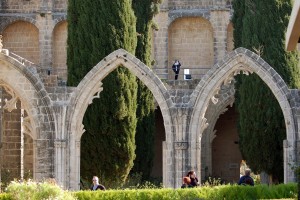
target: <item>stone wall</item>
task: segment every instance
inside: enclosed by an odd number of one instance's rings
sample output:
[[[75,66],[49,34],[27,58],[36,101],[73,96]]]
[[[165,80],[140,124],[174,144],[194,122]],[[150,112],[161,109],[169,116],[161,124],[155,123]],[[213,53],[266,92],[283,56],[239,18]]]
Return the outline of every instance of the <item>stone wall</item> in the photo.
[[[231,7],[231,4],[232,0],[200,0],[202,1],[196,0],[167,0],[169,9],[197,9],[210,8],[227,7]]]
[[[9,182],[13,178],[20,178],[20,173],[21,159],[20,155],[21,143],[21,136],[20,132],[21,128],[21,117],[20,100],[17,104],[17,109],[12,110],[11,112],[5,109],[3,110],[2,133],[2,144],[1,151],[2,155],[1,160],[1,171],[6,175],[2,178],[6,181],[5,179],[8,178]],[[11,99],[11,97],[4,89],[2,92],[2,101]]]
[[[180,18],[174,21],[169,28],[168,41],[168,49],[169,53],[168,60],[168,66],[172,65],[176,59],[179,60],[182,65],[182,68],[188,68],[193,76],[192,79],[199,79],[201,78],[200,74],[206,73],[207,69],[213,65],[214,61],[213,33],[214,32],[209,21],[199,17],[190,17],[188,18]],[[168,67],[170,71],[172,67]],[[183,79],[183,76],[178,78]]]
[[[236,123],[237,118],[237,114],[234,107],[231,107],[227,112],[221,115],[215,127],[216,132],[216,136],[211,145],[212,151],[212,172],[209,176],[216,178],[220,178],[227,183],[237,183],[240,177],[240,165],[242,158],[239,148],[239,144],[238,143],[239,139],[238,134]]]
[[[20,0],[2,0],[0,3],[0,11],[3,12],[3,11],[9,13],[31,13],[43,11],[48,10],[52,10],[55,12],[66,12],[67,8],[67,0],[55,0],[51,1],[31,0],[22,0],[20,3]]]
[[[222,59],[225,55],[233,49],[232,35],[233,31],[232,26],[230,26],[230,18],[232,13],[231,4],[229,1],[170,1],[162,3],[161,11],[154,19],[158,28],[153,30],[153,50],[154,54],[152,59],[155,61],[154,68],[161,79],[169,79],[173,77],[173,72],[171,69],[172,64],[176,58],[182,61],[182,69],[180,73],[179,79],[184,79],[184,69],[188,69],[194,79],[200,79],[214,64]]]
[[[41,1],[39,0],[25,0],[20,3],[20,0],[3,0],[0,2],[1,8],[0,6],[1,10],[5,10],[5,12],[10,13],[20,13],[18,12],[25,13],[31,13],[39,9],[39,5]]]
[[[34,25],[27,22],[19,21],[9,25],[2,33],[4,39],[3,40],[3,44],[5,48],[34,63],[40,63],[40,59],[39,38],[39,31]]]

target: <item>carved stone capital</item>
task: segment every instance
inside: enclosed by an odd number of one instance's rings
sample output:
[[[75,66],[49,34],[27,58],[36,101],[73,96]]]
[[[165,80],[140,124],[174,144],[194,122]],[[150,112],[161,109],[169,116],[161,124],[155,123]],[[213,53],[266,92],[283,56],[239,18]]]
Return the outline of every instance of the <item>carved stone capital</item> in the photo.
[[[188,142],[178,141],[179,142],[174,142],[174,148],[177,150],[181,150],[188,149]]]
[[[54,147],[57,148],[66,148],[66,141],[64,140],[55,140],[54,143]]]
[[[33,141],[35,142],[33,144],[35,148],[47,148],[48,145],[46,145],[50,143],[49,142],[48,140],[38,139]]]

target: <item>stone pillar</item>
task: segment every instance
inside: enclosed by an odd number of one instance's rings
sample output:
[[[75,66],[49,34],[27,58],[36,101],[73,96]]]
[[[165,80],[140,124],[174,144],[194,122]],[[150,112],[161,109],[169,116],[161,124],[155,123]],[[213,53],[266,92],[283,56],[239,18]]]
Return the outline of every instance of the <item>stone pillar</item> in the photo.
[[[226,55],[227,43],[227,29],[230,19],[230,10],[228,9],[223,9],[221,10],[212,10],[211,12],[211,16],[210,21],[213,27],[214,31],[214,53],[215,53],[214,57],[214,61],[215,63],[219,61]]]
[[[62,186],[67,187],[66,182],[66,162],[67,155],[66,148],[67,144],[66,133],[67,132],[66,127],[66,115],[67,105],[65,105],[65,102],[55,102],[54,106],[53,107],[56,117],[55,124],[56,122],[56,129],[57,131],[55,137],[56,137],[54,142],[55,154],[54,160],[55,164],[55,176],[56,180],[59,185],[64,185]],[[62,99],[62,101],[65,100],[65,94],[60,95],[59,96],[57,92],[58,99]]]
[[[33,144],[34,148],[35,153],[36,151],[35,158],[35,162],[34,160],[35,165],[34,174],[34,179],[38,181],[41,181],[45,179],[54,177],[54,173],[53,166],[54,168],[53,157],[53,148],[50,147],[50,143],[51,143],[50,139],[36,139]]]
[[[66,146],[66,141],[64,140],[56,140],[54,141],[55,153],[55,164],[56,162],[55,171],[55,176],[56,182],[60,185],[66,186],[64,185],[65,181],[65,171],[66,167],[65,162],[66,158],[65,154]]]
[[[174,161],[172,148],[172,144],[167,141],[164,141],[163,144],[163,184],[165,187],[172,188],[174,187],[174,170],[173,165]]]
[[[70,152],[70,161],[69,165],[70,170],[69,177],[69,190],[79,190],[80,188],[80,149],[81,143],[80,145],[80,140],[77,140],[75,141],[71,139]]]
[[[201,146],[201,140],[199,137],[199,139],[196,143],[196,149],[192,150],[194,149],[190,150],[196,152],[191,154],[194,155],[198,156],[197,157],[193,159],[197,159],[196,160],[196,164],[195,162],[196,165],[195,166],[191,166],[192,170],[193,168],[195,172],[199,182],[201,183],[201,177],[203,176],[202,171],[203,167],[202,164],[201,155],[202,157]],[[194,158],[190,158],[192,159]]]
[[[39,39],[40,59],[40,65],[42,69],[51,69],[52,67],[52,34],[53,30],[52,9],[52,1],[46,0],[40,0],[40,9],[39,11],[40,13],[41,14],[37,15],[37,21],[40,26],[39,33]]]
[[[295,174],[293,168],[294,167],[297,165],[296,150],[296,145],[298,145],[298,143],[300,147],[300,143],[299,141],[295,142],[295,141],[284,140],[283,142],[284,160],[284,183],[295,182],[296,180]]]
[[[182,184],[182,179],[187,173],[189,171],[188,166],[188,142],[186,141],[176,141],[178,142],[174,142],[175,158],[175,180],[175,188],[179,188]]]

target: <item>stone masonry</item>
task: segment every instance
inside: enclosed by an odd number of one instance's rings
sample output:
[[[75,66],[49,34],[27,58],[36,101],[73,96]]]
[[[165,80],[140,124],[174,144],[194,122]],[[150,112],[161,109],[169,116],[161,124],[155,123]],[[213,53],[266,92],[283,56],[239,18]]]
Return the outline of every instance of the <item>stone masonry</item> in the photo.
[[[11,148],[4,147],[16,134],[16,142],[11,144],[17,148],[8,155],[17,157],[16,162],[23,163],[23,171],[31,170],[34,179],[39,180],[44,178],[53,177],[67,189],[78,190],[80,181],[80,139],[85,130],[82,121],[88,105],[92,103],[94,98],[101,98],[102,81],[106,76],[120,65],[127,68],[148,87],[161,111],[166,139],[162,144],[162,158],[163,184],[167,187],[179,187],[186,172],[192,168],[202,180],[208,174],[226,172],[229,177],[234,177],[236,172],[230,174],[230,170],[238,171],[240,157],[237,155],[234,161],[220,161],[214,151],[219,151],[215,144],[223,145],[235,152],[228,144],[219,140],[223,132],[219,128],[225,126],[219,123],[233,123],[234,120],[224,118],[223,114],[231,111],[234,101],[234,77],[238,74],[250,75],[255,72],[269,87],[280,104],[285,120],[287,137],[284,143],[284,182],[295,182],[295,176],[291,167],[299,162],[299,90],[288,88],[277,72],[257,55],[249,50],[241,48],[233,50],[233,29],[230,19],[232,13],[231,0],[165,0],[161,6],[161,12],[154,18],[159,28],[153,31],[153,65],[151,69],[135,57],[124,50],[120,49],[108,55],[95,66],[76,87],[67,87],[66,45],[67,31],[67,0],[33,0],[28,1],[6,0],[0,2],[0,32],[3,36],[3,48],[0,54],[0,84],[3,94],[10,93],[2,109],[2,124],[10,124],[16,120],[17,131],[1,126],[0,143],[0,162],[2,163],[8,159],[4,157]],[[182,62],[179,80],[174,82],[174,75],[170,67],[176,58]],[[23,158],[18,153],[19,141],[24,141]],[[184,69],[189,69],[192,79],[184,81]],[[236,132],[227,133],[235,141]],[[17,112],[17,117],[8,117]],[[24,139],[19,135],[24,132]],[[24,120],[18,120],[22,115]],[[21,166],[17,171],[21,171]]]

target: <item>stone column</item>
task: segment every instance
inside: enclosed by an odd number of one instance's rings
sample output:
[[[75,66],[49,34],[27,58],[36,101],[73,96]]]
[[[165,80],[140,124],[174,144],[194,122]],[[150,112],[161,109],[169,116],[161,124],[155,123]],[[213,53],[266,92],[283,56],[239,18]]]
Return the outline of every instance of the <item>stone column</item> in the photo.
[[[62,99],[62,101],[55,102],[53,107],[56,117],[55,116],[56,129],[54,145],[55,151],[55,155],[54,159],[55,163],[55,177],[58,184],[65,186],[63,187],[67,187],[66,172],[66,165],[67,153],[66,148],[67,144],[66,123],[66,114],[67,106],[65,101],[65,94],[58,95],[58,93],[57,92],[58,99]]]
[[[284,183],[295,182],[296,180],[295,174],[293,169],[296,165],[297,166],[296,150],[296,145],[299,145],[300,147],[300,141],[294,141],[284,140],[283,142],[284,160]]]
[[[201,154],[202,156],[201,147],[201,139],[199,139],[196,143],[196,149],[193,150],[193,149],[190,151],[194,151],[196,152],[191,155],[195,155],[198,157],[194,158],[190,158],[192,159],[196,159],[196,166],[191,166],[194,171],[195,171],[199,182],[201,183],[201,179],[202,179],[201,177],[203,176],[202,171],[203,168],[201,160]]]
[[[65,183],[65,175],[66,163],[65,165],[66,155],[65,149],[66,151],[66,141],[64,140],[58,140],[58,139],[54,141],[55,153],[55,164],[56,162],[55,171],[55,176],[56,182],[60,185],[66,186]]]
[[[35,157],[34,164],[35,162],[34,169],[34,179],[40,181],[44,180],[46,178],[54,177],[53,162],[52,158],[53,148],[50,148],[50,139],[36,139],[38,140],[34,140],[33,145],[34,151],[36,152]]]
[[[182,178],[186,175],[189,170],[187,166],[188,166],[188,146],[188,142],[186,141],[176,141],[175,143],[174,141],[175,159],[175,181],[175,188],[179,188],[182,184]]]
[[[73,141],[75,140],[71,139],[70,142],[70,159],[69,166],[70,170],[69,177],[69,190],[79,190],[80,188],[80,145],[81,147],[80,140]]]

